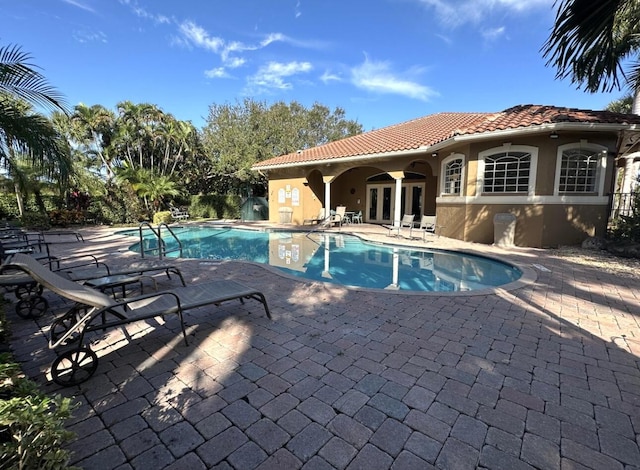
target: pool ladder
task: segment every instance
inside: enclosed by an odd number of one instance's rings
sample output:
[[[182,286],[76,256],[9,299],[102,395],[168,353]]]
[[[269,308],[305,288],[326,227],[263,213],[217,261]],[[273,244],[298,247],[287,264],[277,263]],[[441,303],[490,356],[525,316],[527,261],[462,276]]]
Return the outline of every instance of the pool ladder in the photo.
[[[165,223],[160,223],[157,228],[157,230],[152,227],[148,222],[142,222],[139,226],[140,252],[143,259],[146,253],[152,253],[157,252],[160,260],[169,253],[177,251],[179,252],[179,256],[182,257],[183,251],[182,243],[181,242],[170,227]],[[145,249],[143,233],[143,228],[148,228],[155,236],[158,241],[157,247],[152,247]],[[177,248],[167,250],[166,242],[162,237],[162,227],[165,227],[177,244]]]

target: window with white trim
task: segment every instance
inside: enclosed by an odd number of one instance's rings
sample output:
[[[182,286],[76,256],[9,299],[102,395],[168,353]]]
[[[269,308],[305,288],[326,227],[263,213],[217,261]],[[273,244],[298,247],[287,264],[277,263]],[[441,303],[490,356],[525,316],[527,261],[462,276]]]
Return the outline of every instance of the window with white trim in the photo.
[[[602,151],[593,147],[592,148],[580,146],[566,148],[561,151],[560,169],[558,177],[558,191],[561,193],[597,193],[597,189],[599,174],[600,159],[602,155]]]
[[[532,164],[532,157],[531,152],[514,150],[508,150],[488,155],[484,157],[484,166],[483,193],[527,193],[529,189]]]
[[[442,194],[455,195],[461,195],[461,186],[463,173],[464,159],[461,157],[454,157],[453,159],[443,162],[443,168]]]

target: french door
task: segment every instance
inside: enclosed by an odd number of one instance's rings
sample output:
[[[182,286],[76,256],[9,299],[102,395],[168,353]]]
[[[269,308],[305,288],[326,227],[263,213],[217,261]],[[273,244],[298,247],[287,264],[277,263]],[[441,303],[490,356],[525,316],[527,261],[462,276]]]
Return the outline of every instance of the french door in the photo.
[[[394,218],[395,210],[395,184],[386,184],[367,184],[367,193],[365,222],[372,223],[392,223]],[[415,216],[415,220],[420,220],[422,213],[424,187],[424,183],[403,183],[401,190],[401,215],[413,213]]]

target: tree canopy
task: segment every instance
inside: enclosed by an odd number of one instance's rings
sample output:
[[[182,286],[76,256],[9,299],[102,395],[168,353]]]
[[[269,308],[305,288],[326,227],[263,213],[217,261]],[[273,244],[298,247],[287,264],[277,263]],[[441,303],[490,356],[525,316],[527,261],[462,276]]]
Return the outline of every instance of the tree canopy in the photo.
[[[202,132],[202,143],[207,163],[199,162],[196,171],[199,175],[196,181],[198,191],[243,194],[248,190],[258,194],[266,189],[266,182],[263,176],[249,169],[256,163],[263,160],[319,145],[361,133],[363,127],[355,121],[347,120],[343,108],[337,108],[332,111],[317,102],[309,109],[295,101],[290,103],[278,102],[271,105],[250,99],[232,104],[210,105],[207,123]]]

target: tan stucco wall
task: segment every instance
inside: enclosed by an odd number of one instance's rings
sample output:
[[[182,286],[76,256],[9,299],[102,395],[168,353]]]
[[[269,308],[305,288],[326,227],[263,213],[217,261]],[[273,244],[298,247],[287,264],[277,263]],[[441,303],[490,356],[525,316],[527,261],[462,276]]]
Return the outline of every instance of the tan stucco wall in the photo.
[[[439,231],[440,235],[472,242],[490,244],[494,243],[494,215],[501,213],[510,213],[516,217],[516,225],[514,241],[516,246],[540,247],[553,247],[561,245],[573,245],[581,243],[587,237],[596,235],[603,236],[606,230],[607,216],[606,207],[586,205],[579,206],[549,205],[472,205],[465,206],[441,204],[438,208],[437,222],[440,227]]]
[[[505,203],[505,195],[494,204],[489,201],[473,201],[479,191],[478,182],[479,154],[486,150],[509,144],[537,147],[538,153],[534,197],[554,198],[558,146],[583,140],[616,150],[616,134],[564,133],[557,139],[549,139],[549,132],[535,136],[516,137],[512,136],[482,142],[458,143],[438,152],[438,158],[428,153],[349,163],[319,165],[268,171],[269,184],[270,222],[280,222],[280,207],[292,207],[292,224],[302,224],[305,219],[316,218],[324,203],[324,180],[331,180],[331,209],[343,204],[350,210],[362,210],[365,216],[367,178],[385,171],[396,175],[403,171],[415,171],[426,175],[423,208],[424,215],[437,214],[441,235],[482,243],[493,243],[494,236],[493,216],[498,213],[513,213],[517,218],[515,242],[518,246],[544,247],[580,243],[588,236],[604,234],[606,230],[607,206],[581,204],[563,205],[556,202],[543,204],[525,200],[531,195],[516,195],[512,204]],[[441,161],[454,153],[464,154],[466,161],[462,195],[453,202],[447,201],[448,197],[439,197]],[[614,170],[613,157],[608,156],[604,196],[611,192]],[[278,201],[278,191],[285,189],[286,195],[290,193],[296,187],[300,193],[299,205],[295,206],[291,198],[286,198],[283,204]]]

